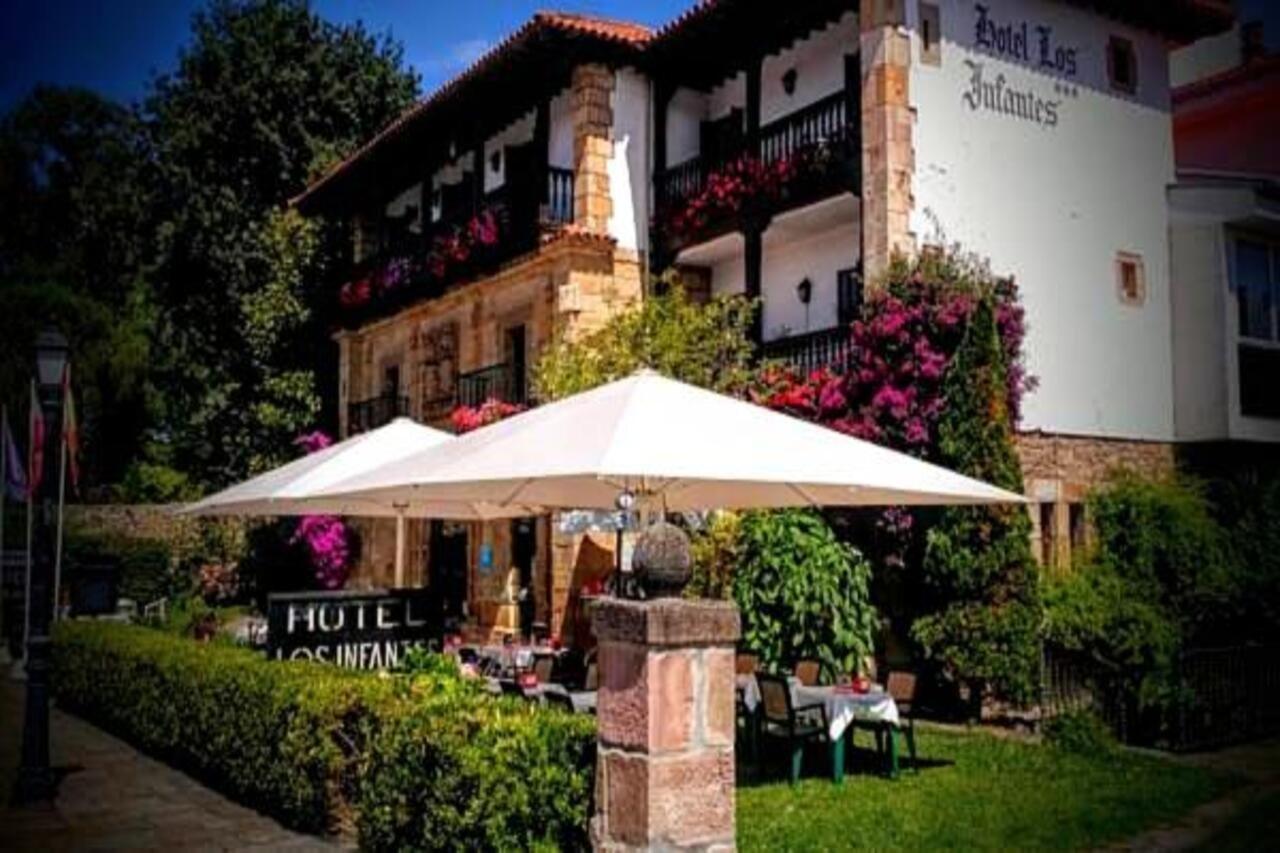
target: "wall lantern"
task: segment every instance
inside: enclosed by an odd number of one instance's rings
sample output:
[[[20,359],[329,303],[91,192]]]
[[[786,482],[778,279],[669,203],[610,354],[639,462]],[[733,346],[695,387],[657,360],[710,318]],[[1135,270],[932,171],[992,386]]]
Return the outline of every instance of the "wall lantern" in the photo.
[[[810,279],[806,277],[796,286],[796,294],[800,302],[806,306],[810,304],[812,293],[812,283]]]
[[[782,75],[781,80],[784,92],[789,96],[793,95],[795,91],[798,73],[794,67],[788,70]]]
[[[56,387],[61,384],[69,350],[65,337],[55,330],[47,330],[38,334],[35,345],[37,378],[39,385],[47,387]]]

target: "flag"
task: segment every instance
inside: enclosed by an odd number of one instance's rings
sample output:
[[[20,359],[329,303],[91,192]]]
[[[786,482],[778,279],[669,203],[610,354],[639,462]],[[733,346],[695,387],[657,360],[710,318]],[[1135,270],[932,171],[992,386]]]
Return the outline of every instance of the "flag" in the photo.
[[[25,501],[27,496],[27,477],[20,453],[6,417],[3,422],[3,434],[0,438],[0,450],[5,456],[5,482],[3,487],[6,498],[18,502]]]
[[[78,454],[79,450],[79,432],[70,381],[71,366],[68,362],[64,369],[63,381],[64,415],[63,434],[66,447],[66,461],[68,466],[70,480],[73,490],[78,494],[79,470]]]
[[[34,500],[41,483],[43,472],[43,462],[45,431],[45,426],[41,407],[34,378],[31,384],[31,403],[29,425],[29,465],[27,477],[28,490],[27,495],[29,500]]]

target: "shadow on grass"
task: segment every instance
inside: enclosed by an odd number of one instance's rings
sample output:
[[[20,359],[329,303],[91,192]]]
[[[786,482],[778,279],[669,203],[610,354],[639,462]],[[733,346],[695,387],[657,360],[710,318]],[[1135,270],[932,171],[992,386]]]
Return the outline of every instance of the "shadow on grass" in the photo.
[[[737,761],[736,780],[738,787],[752,787],[786,783],[789,778],[790,756],[781,740],[765,737],[760,744],[755,762],[751,760],[746,746],[740,743],[736,749]],[[871,748],[846,745],[845,781],[861,777],[872,778],[888,778],[890,769],[889,756]],[[830,746],[824,742],[806,745],[801,775],[802,780],[832,779]],[[905,753],[899,753],[899,770],[902,775],[954,766],[954,761],[943,758],[921,756],[914,764]]]

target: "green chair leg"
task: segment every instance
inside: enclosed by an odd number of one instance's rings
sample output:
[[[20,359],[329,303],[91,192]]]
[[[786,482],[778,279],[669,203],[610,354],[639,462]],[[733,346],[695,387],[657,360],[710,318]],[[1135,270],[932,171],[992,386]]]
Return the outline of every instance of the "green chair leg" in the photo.
[[[918,774],[918,763],[916,746],[913,723],[909,723],[904,731],[906,737],[910,759],[912,772]]]
[[[897,731],[896,727],[887,727],[886,734],[888,738],[890,773],[890,778],[897,778],[899,774],[898,757]]]
[[[792,747],[792,751],[790,773],[790,784],[794,785],[798,782],[800,777],[802,768],[804,751],[804,745],[801,741]]]
[[[833,783],[838,785],[843,783],[845,774],[845,763],[846,757],[845,738],[842,734],[842,736],[832,741],[830,746],[832,779]]]

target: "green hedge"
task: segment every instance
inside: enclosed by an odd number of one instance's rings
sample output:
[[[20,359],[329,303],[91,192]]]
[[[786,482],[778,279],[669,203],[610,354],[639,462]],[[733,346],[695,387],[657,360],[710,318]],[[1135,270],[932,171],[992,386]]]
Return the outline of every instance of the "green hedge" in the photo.
[[[195,642],[150,629],[103,622],[66,622],[58,626],[54,646],[54,689],[59,702],[231,796],[300,829],[325,832],[356,826],[362,847],[373,849],[506,849],[551,846],[567,849],[586,847],[593,773],[594,721],[478,693],[472,685],[446,673],[382,677],[311,663],[275,663],[245,649]]]

